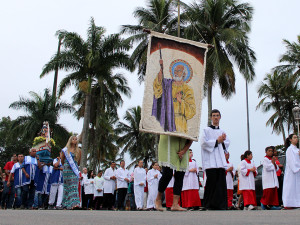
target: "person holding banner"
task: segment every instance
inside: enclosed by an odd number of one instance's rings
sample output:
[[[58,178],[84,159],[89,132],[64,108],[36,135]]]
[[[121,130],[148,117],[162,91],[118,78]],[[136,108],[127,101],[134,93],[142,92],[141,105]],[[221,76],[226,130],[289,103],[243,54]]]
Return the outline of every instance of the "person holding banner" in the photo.
[[[67,209],[78,209],[80,206],[79,194],[78,190],[79,176],[79,172],[78,165],[80,161],[81,157],[81,151],[78,146],[78,141],[76,136],[71,136],[68,141],[67,145],[63,150],[62,148],[61,157],[61,162],[63,166],[63,172],[64,190],[62,206]]]

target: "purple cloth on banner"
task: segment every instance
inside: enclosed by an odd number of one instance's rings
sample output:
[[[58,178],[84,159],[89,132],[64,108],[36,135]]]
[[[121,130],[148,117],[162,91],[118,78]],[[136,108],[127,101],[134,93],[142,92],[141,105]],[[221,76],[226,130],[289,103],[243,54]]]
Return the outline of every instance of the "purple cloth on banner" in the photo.
[[[165,79],[165,77],[162,81],[163,88],[162,95],[160,98],[155,98],[155,96],[153,97],[152,116],[155,116],[158,121],[159,121],[162,128],[164,128],[164,131],[174,132],[176,129],[174,116],[174,112],[172,94],[172,87],[173,79]]]

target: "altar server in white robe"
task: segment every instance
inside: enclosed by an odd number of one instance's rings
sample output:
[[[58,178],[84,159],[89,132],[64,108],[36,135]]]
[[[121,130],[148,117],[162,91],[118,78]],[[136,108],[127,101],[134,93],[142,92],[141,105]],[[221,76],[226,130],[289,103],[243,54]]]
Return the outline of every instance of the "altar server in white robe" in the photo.
[[[288,147],[286,153],[286,165],[284,177],[283,188],[283,193],[282,197],[284,206],[286,208],[296,208],[300,207],[300,152],[298,148],[297,147],[298,140],[297,135],[293,134],[291,135],[290,135],[286,141],[286,147]]]
[[[206,180],[204,196],[204,207],[208,209],[219,210],[227,210],[227,193],[226,178],[225,169],[227,165],[224,152],[226,153],[230,143],[224,131],[220,129],[219,124],[221,118],[221,114],[219,110],[215,109],[211,113],[211,117],[212,125],[204,129],[201,144],[202,166],[207,178]]]
[[[196,161],[192,159],[193,155],[193,153],[191,149],[189,149],[189,167],[185,174],[183,181],[183,185],[181,195],[182,207],[186,208],[191,209],[199,208],[201,206],[201,202],[199,194],[199,180],[197,175],[199,171],[198,168]]]
[[[272,146],[265,148],[266,156],[264,157],[263,164],[262,179],[263,195],[260,201],[261,202],[261,206],[263,210],[268,209],[276,210],[280,210],[278,196],[278,192],[279,184],[277,176],[277,172],[279,168],[276,164],[276,157],[272,155],[274,154],[274,150]]]
[[[118,210],[124,210],[124,206],[125,198],[127,194],[128,186],[129,181],[130,183],[130,176],[129,172],[125,167],[125,162],[123,159],[120,163],[120,168],[116,170],[117,186],[117,197],[118,205],[117,203]]]
[[[100,170],[97,175],[94,179],[94,198],[95,198],[94,202],[94,206],[96,210],[99,210],[102,204],[103,200],[103,193],[104,179],[102,175],[103,174],[102,170]]]
[[[252,153],[250,150],[246,150],[244,154],[244,159],[241,163],[241,173],[239,187],[242,192],[244,203],[245,209],[251,210],[255,209],[256,204],[257,206],[256,199],[255,186],[255,182],[254,178],[256,177],[257,173],[257,171],[254,162],[251,161],[253,157]]]
[[[174,173],[173,171],[173,176],[170,181],[165,191],[166,207],[167,209],[171,209],[173,202],[173,197],[174,193],[173,195],[174,178]],[[179,203],[180,205],[180,202]]]
[[[107,169],[106,170],[104,174],[104,195],[103,204],[103,208],[110,210],[112,210],[114,205],[115,200],[115,196],[116,184],[116,164],[115,162],[111,162],[111,167]]]
[[[147,209],[151,209],[150,210],[155,208],[155,200],[157,196],[158,191],[158,187],[159,181],[162,175],[161,174],[159,170],[159,165],[157,162],[153,162],[152,165],[152,169],[148,171],[147,175],[148,187],[148,194],[147,205]]]
[[[136,167],[134,171],[134,193],[136,206],[138,210],[142,210],[143,209],[144,193],[144,189],[146,182],[146,172],[144,168],[143,167],[143,160],[139,160],[137,169]]]
[[[230,156],[229,152],[225,154],[226,162],[227,162],[226,171],[226,175],[227,193],[227,199],[228,209],[233,209],[233,203],[232,205],[233,197],[233,189],[234,191],[233,184],[233,180],[235,172],[235,170],[232,163],[228,161]]]

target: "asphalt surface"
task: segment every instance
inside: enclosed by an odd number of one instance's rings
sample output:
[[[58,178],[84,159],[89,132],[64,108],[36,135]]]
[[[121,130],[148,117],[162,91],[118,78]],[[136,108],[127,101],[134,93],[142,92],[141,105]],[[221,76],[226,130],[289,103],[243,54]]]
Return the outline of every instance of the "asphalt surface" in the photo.
[[[82,211],[52,210],[0,210],[0,224],[3,225],[17,224],[26,225],[38,224],[49,225],[69,224],[74,225],[80,224],[81,225],[86,224],[121,225],[125,224],[136,225],[154,225],[159,224],[168,225],[207,224],[211,225],[216,224],[224,225],[233,224],[257,224],[261,225],[288,224],[300,224],[300,210],[263,211],[259,210],[253,211],[202,211],[180,212],[171,212],[167,211],[163,212],[135,211]]]

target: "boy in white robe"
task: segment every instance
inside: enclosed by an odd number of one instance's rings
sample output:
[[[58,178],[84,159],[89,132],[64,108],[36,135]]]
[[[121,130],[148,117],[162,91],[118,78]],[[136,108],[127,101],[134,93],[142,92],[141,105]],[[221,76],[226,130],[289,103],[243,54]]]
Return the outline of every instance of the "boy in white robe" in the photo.
[[[227,164],[226,169],[226,175],[227,193],[227,197],[228,209],[232,209],[234,208],[232,203],[233,197],[233,180],[235,172],[235,170],[232,163],[230,162],[229,161],[230,154],[228,153],[226,153],[225,156]]]
[[[196,161],[192,159],[193,155],[193,153],[191,149],[189,149],[189,167],[185,174],[183,181],[183,185],[181,195],[182,206],[183,208],[187,208],[191,210],[199,208],[201,206],[201,202],[199,194],[199,180],[197,175],[199,171],[198,172],[198,167]]]
[[[272,147],[268,147],[265,149],[266,155],[263,161],[262,181],[263,191],[263,195],[261,199],[261,206],[263,210],[268,209],[281,209],[281,207],[279,207],[278,192],[279,185],[276,171],[277,172],[279,168],[276,164],[276,158],[274,155],[273,157],[274,151]]]
[[[287,209],[296,208],[300,207],[300,190],[299,192],[300,184],[300,152],[298,148],[297,147],[298,139],[297,135],[293,134],[291,135],[290,135],[286,141],[286,145],[287,149],[286,154],[286,167],[284,176],[283,189],[283,193],[282,197],[284,206]]]
[[[212,125],[204,129],[201,146],[202,166],[207,178],[206,181],[206,185],[204,193],[204,204],[205,208],[215,210],[227,210],[227,195],[226,176],[225,169],[227,165],[224,152],[226,153],[230,143],[224,131],[219,128],[219,123],[221,118],[221,114],[219,110],[215,109],[211,111],[211,117]]]
[[[138,163],[138,167],[135,168],[134,173],[134,193],[137,210],[143,210],[144,193],[144,189],[146,182],[146,172],[144,168],[143,167],[143,160],[140,160]]]
[[[254,178],[256,177],[257,173],[257,171],[254,162],[251,161],[253,157],[252,152],[248,150],[244,154],[244,159],[241,163],[241,173],[239,187],[242,192],[243,197],[244,201],[244,206],[245,206],[244,210],[254,210],[256,205],[257,205],[256,200],[255,186],[255,182]]]
[[[162,175],[161,174],[159,170],[158,171],[159,166],[157,162],[153,162],[152,165],[152,169],[148,171],[147,175],[148,189],[147,208],[148,210],[152,210],[155,209],[155,200],[157,196],[158,190],[159,181]]]

